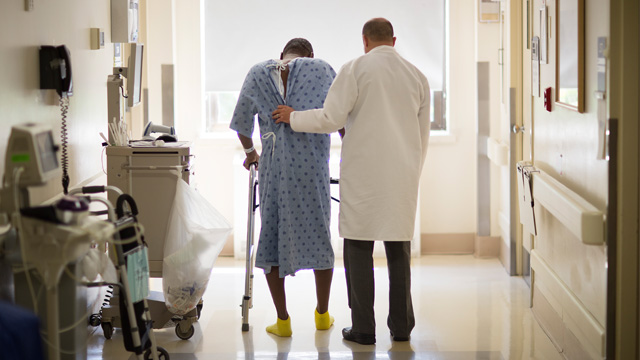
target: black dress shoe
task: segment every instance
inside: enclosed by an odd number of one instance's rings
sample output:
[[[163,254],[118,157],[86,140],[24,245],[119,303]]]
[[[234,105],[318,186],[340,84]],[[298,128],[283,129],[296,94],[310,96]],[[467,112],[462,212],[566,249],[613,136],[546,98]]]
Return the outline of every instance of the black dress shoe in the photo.
[[[371,345],[376,343],[375,334],[363,334],[352,331],[352,327],[347,327],[342,330],[343,339],[355,342],[364,345]]]
[[[393,340],[394,341],[398,341],[400,342],[405,341],[409,341],[409,336],[396,336],[392,333],[394,332],[390,332],[391,336]]]

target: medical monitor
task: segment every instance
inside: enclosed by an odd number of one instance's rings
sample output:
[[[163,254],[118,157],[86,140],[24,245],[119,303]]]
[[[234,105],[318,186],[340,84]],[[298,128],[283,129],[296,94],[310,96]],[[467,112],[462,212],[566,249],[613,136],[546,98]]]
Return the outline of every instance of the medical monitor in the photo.
[[[49,126],[41,124],[27,123],[27,124],[12,126],[6,153],[5,166],[5,178],[10,180],[13,184],[14,170],[18,168],[23,168],[19,176],[18,186],[42,185],[61,174],[57,156],[57,147],[54,143],[52,131]]]
[[[144,46],[143,44],[131,43],[130,46],[127,74],[128,107],[132,107],[139,104],[141,99],[142,86],[143,60],[143,52]]]

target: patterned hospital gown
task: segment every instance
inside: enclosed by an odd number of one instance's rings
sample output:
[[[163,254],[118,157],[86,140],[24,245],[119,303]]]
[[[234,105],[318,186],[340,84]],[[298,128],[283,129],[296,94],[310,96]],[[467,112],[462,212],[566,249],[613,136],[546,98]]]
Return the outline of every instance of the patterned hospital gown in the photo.
[[[257,112],[262,144],[262,150],[258,172],[259,176],[260,213],[262,221],[256,257],[256,266],[270,272],[272,266],[279,266],[279,276],[284,277],[302,269],[316,269],[321,270],[333,268],[334,255],[330,240],[330,192],[328,163],[330,146],[330,138],[328,134],[295,133],[288,124],[275,124],[271,114],[281,104],[290,106],[296,110],[308,110],[322,107],[329,88],[335,76],[335,72],[328,63],[319,59],[297,58],[288,63],[289,73],[286,90],[286,101],[282,97],[272,76],[278,62],[271,60],[264,61],[252,67],[245,80],[235,109],[230,128],[247,137],[251,137],[254,129],[254,117]]]

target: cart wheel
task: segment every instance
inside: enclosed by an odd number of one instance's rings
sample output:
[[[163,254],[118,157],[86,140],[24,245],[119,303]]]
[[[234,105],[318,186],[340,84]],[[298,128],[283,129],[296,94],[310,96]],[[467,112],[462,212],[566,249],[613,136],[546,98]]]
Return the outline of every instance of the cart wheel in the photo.
[[[196,307],[197,313],[197,319],[199,320],[200,318],[203,306],[202,302],[201,304],[200,302],[199,305],[198,303]]]
[[[92,326],[96,327],[101,325],[101,318],[100,314],[92,314],[89,319],[89,324]]]
[[[114,328],[112,324],[109,322],[102,322],[101,325],[104,335],[106,339],[111,339],[114,332]]]
[[[170,360],[170,357],[168,351],[163,348],[158,346],[156,349],[158,353],[158,359],[161,360]],[[144,359],[147,360],[152,360],[153,358],[151,353],[151,349],[148,349],[145,353]]]
[[[181,329],[180,324],[176,325],[175,332],[178,337],[183,340],[187,340],[191,338],[194,334],[195,333],[195,329],[193,325],[190,325],[189,329],[185,332],[182,332]]]

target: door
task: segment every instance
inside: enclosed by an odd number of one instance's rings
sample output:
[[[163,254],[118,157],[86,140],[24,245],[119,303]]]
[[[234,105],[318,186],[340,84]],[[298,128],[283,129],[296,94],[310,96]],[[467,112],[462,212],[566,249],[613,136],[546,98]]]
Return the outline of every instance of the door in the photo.
[[[516,172],[516,163],[523,159],[523,137],[530,143],[530,136],[523,122],[523,69],[522,62],[523,50],[522,11],[523,7],[522,0],[502,0],[500,14],[500,42],[501,88],[500,121],[498,134],[499,142],[508,145],[508,161],[506,165],[501,166],[497,180],[500,184],[498,198],[498,212],[501,235],[508,249],[508,254],[503,258],[509,262],[504,264],[510,275],[519,275],[528,274],[528,264],[523,255],[527,253],[526,249],[523,250],[522,229],[518,216]]]
[[[532,97],[540,96],[539,87],[539,65],[538,61],[539,53],[533,52],[532,48],[538,44],[532,44],[533,24],[533,6],[534,0],[522,0],[521,22],[522,34],[521,38],[522,68],[522,74],[527,74],[527,76],[522,76],[522,91],[521,95],[522,109],[522,128],[517,128],[514,130],[520,130],[521,136],[522,160],[533,162],[533,118]],[[529,286],[531,285],[530,276],[530,268],[529,255],[533,246],[534,236],[527,231],[524,227],[520,226],[518,231],[522,239],[522,275]]]

